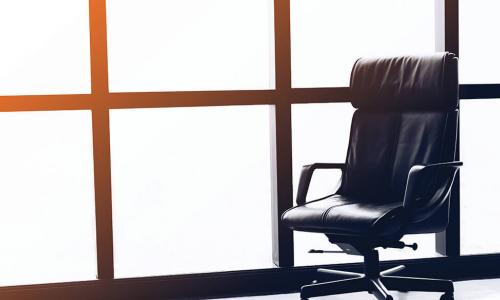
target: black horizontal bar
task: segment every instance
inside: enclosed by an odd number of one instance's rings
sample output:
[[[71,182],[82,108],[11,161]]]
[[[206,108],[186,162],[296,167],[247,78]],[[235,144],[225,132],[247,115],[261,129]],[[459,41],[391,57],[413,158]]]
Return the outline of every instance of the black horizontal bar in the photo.
[[[500,98],[500,84],[461,84],[460,87],[460,99],[483,99]]]
[[[74,95],[38,95],[16,96],[0,96],[0,111],[36,111],[59,110],[72,110],[91,109],[96,106],[95,96],[88,94],[80,94]]]
[[[277,95],[275,90],[251,90],[247,91],[208,91],[186,92],[151,92],[129,93],[112,93],[105,96],[104,102],[110,109],[119,108],[143,108],[166,107],[181,107],[204,106],[248,105],[269,104],[273,104],[277,103]]]
[[[118,108],[145,108],[168,107],[215,106],[238,105],[255,105],[268,104],[272,105],[282,102],[293,104],[304,103],[322,103],[349,102],[349,88],[345,87],[335,88],[293,88],[281,94],[274,90],[211,91],[175,92],[144,92],[114,93],[97,95],[89,94],[45,95],[32,95],[0,96],[0,111],[74,110],[83,109],[90,109],[98,107],[111,109]],[[500,84],[461,84],[460,89],[460,99],[487,99],[500,98]]]
[[[37,285],[0,288],[0,299],[30,300],[49,299],[66,299],[111,300],[115,299],[130,300],[139,299],[143,300],[226,297],[238,295],[255,295],[297,292],[300,286],[317,278],[315,270],[319,268],[334,268],[340,270],[354,272],[361,272],[363,267],[361,263],[337,265],[328,265],[309,267],[281,268],[227,272],[126,279],[100,280],[81,282]],[[454,257],[442,257],[380,262],[383,269],[403,264],[407,266],[407,270],[400,272],[403,275],[432,277],[459,280],[496,277],[500,276],[500,254],[480,255]]]
[[[137,92],[94,94],[43,95],[30,95],[0,96],[0,111],[25,111],[48,110],[67,110],[100,108],[104,109],[127,108],[185,107],[200,106],[252,105],[294,103],[315,103],[344,102],[348,101],[348,88],[303,88],[288,90],[280,93],[275,90],[251,90],[229,91],[203,91],[181,92]]]
[[[334,88],[295,88],[290,91],[289,100],[292,103],[321,103],[344,102],[349,102],[350,94],[348,87],[338,87]]]

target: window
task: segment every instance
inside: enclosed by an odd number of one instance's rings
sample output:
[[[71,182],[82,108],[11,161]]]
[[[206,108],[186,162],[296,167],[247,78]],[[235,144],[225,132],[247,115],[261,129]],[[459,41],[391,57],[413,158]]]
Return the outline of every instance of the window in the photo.
[[[6,286],[13,285],[90,280],[96,278],[97,272],[96,254],[92,141],[91,120],[89,111],[59,111],[55,112],[0,112],[0,127],[5,129],[0,132],[1,145],[0,150],[0,234],[2,241],[0,247],[0,285]]]
[[[459,0],[460,24],[460,79],[461,83],[475,84],[500,83],[500,72],[498,72],[500,66],[500,62],[491,54],[500,52],[500,39],[496,38],[498,34],[498,29],[500,26],[500,21],[498,18],[498,12],[500,9],[500,2],[493,0],[484,0],[479,2],[472,0]]]
[[[79,94],[90,93],[90,72],[89,17],[88,1],[82,0],[71,1],[61,0],[49,0],[45,1],[29,0],[18,0],[16,1],[1,1],[0,6],[0,22],[2,46],[0,50],[0,95],[73,94]]]
[[[355,110],[350,103],[331,103],[329,104],[296,104],[292,106],[292,130],[293,152],[293,170],[294,192],[295,194],[298,183],[302,166],[317,162],[345,163],[346,157],[352,116]],[[339,177],[340,172],[332,170],[317,170],[311,183],[309,199],[319,198],[335,191],[330,189],[335,187],[335,184]]]
[[[297,88],[310,87],[341,87],[348,86],[351,68],[356,59],[362,56],[388,56],[400,54],[415,54],[435,51],[435,25],[434,7],[436,3],[432,0],[291,0],[291,36],[292,70],[292,86]]]
[[[269,106],[238,106],[233,107],[185,108],[129,110],[113,110],[111,114],[111,149],[113,184],[113,210],[115,253],[115,277],[129,277],[222,271],[273,267],[271,245],[271,219]]]
[[[443,42],[435,33],[435,0],[290,0],[292,15],[288,15],[288,1],[256,0],[45,0],[19,0],[0,3],[1,46],[0,55],[0,137],[2,141],[0,177],[0,286],[92,280],[97,276],[99,283],[72,283],[84,297],[118,278],[181,274],[188,284],[214,275],[188,273],[233,271],[236,275],[232,291],[257,273],[237,270],[264,269],[272,274],[271,252],[279,250],[281,265],[291,265],[291,250],[295,250],[296,266],[359,261],[360,257],[341,255],[309,255],[307,249],[332,247],[321,234],[295,233],[295,241],[271,231],[279,216],[271,214],[271,206],[282,209],[289,205],[290,186],[296,185],[301,165],[314,161],[344,161],[352,109],[348,101],[346,90],[353,61],[360,56],[430,53]],[[447,246],[461,243],[463,255],[498,252],[500,245],[481,235],[491,226],[483,216],[483,203],[496,212],[491,177],[478,181],[477,172],[491,173],[496,163],[492,151],[499,147],[493,142],[478,138],[493,126],[497,99],[462,104],[462,157],[465,163],[462,173],[461,241],[453,233]],[[494,37],[496,1],[460,0],[460,76],[468,98],[500,97],[498,85],[470,87],[469,83],[498,83],[498,63],[483,53],[494,53],[499,47]],[[382,259],[435,257],[434,235],[409,236],[404,241],[419,243],[419,251],[391,250],[381,252]],[[0,298],[22,292],[50,295],[42,298],[65,298],[68,286],[59,284],[0,290]],[[329,192],[340,174],[333,172],[316,173],[310,198]],[[128,288],[138,282],[161,292],[179,276],[119,282]],[[452,22],[446,22],[447,50],[456,51],[459,28]],[[445,6],[444,15],[453,21],[458,18],[455,1],[438,1]],[[190,298],[214,297],[192,288]],[[269,142],[279,141],[278,152],[273,154]],[[482,265],[496,256],[475,257]],[[271,249],[271,238],[277,238],[280,249]],[[280,67],[275,70],[275,56],[280,58]],[[275,273],[288,276],[288,268]],[[482,193],[480,199],[472,194],[474,190]],[[459,263],[469,260],[458,257],[453,260]],[[293,152],[293,170],[288,168]],[[270,167],[279,164],[280,168],[271,172]],[[270,127],[269,112],[274,114]]]
[[[165,91],[274,89],[274,63],[273,12],[271,0],[171,0],[167,1],[151,0],[108,0],[109,83],[111,92]]]
[[[346,159],[351,121],[354,110],[350,103],[332,103],[328,104],[296,104],[292,106],[292,132],[294,199],[295,199],[302,166],[310,163],[321,162],[343,163]],[[311,249],[336,249],[334,245],[330,244],[324,234],[294,231],[294,246],[295,266],[315,265],[358,261],[362,261],[362,257],[347,255],[322,255],[307,253]],[[336,170],[317,170],[314,175],[308,195],[308,200],[316,199],[335,192],[336,183],[340,180],[341,172]]]
[[[497,217],[500,212],[500,206],[497,202],[499,194],[497,190],[498,184],[498,170],[500,163],[498,156],[500,149],[500,141],[495,138],[487,138],[493,129],[500,128],[500,124],[497,115],[500,110],[500,103],[499,99],[477,100],[461,101],[460,143],[461,159],[465,163],[460,172],[461,179],[460,183],[461,191],[461,250],[463,254],[479,254],[500,252],[500,240],[491,237],[491,228],[497,227]],[[487,135],[477,134],[481,131]]]

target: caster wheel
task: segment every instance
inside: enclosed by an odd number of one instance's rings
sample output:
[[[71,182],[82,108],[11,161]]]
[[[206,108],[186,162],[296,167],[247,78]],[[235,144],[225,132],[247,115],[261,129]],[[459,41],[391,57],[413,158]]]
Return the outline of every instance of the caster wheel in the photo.
[[[440,298],[440,300],[454,300],[454,296],[453,293],[447,293],[443,294]]]
[[[386,300],[393,300],[394,298],[392,296],[388,295],[386,298]]]

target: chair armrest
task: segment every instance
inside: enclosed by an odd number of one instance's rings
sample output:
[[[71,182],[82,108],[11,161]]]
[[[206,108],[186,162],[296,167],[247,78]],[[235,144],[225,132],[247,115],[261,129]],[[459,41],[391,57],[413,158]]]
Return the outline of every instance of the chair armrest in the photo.
[[[339,169],[344,171],[346,165],[343,163],[316,163],[312,164],[303,166],[300,177],[299,182],[297,193],[296,201],[297,205],[304,205],[306,202],[306,198],[308,191],[311,179],[313,174],[316,169]]]
[[[403,204],[404,208],[408,209],[412,209],[416,203],[418,198],[417,196],[422,191],[417,191],[419,184],[427,172],[433,173],[435,174],[441,172],[442,182],[446,185],[441,187],[443,190],[442,194],[445,198],[447,196],[450,190],[455,176],[458,170],[464,163],[460,161],[453,161],[449,162],[438,163],[426,165],[416,165],[412,166],[409,172],[406,187]]]

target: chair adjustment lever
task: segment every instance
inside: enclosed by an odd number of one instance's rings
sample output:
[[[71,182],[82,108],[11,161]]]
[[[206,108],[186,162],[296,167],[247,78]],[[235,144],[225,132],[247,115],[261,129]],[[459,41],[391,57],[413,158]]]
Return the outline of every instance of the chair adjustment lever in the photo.
[[[417,251],[418,247],[417,243],[409,244],[405,244],[405,243],[401,241],[397,241],[399,242],[396,242],[388,244],[381,246],[385,249],[386,248],[395,248],[402,249],[406,247],[411,248],[415,251],[416,249]]]
[[[307,252],[309,253],[319,253],[317,254],[324,253],[344,253],[344,251],[336,250],[320,250],[312,249]]]

